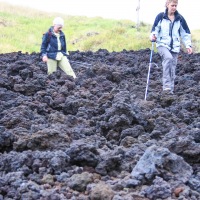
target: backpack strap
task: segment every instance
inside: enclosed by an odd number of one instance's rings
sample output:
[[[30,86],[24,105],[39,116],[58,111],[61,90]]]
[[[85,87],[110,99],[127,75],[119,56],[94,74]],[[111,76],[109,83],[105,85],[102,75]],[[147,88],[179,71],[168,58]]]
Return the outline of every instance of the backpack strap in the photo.
[[[48,34],[47,43],[49,43],[52,35],[52,32],[50,31],[48,31]]]
[[[166,12],[163,12],[162,17],[160,23],[161,24],[163,20],[165,13]],[[160,26],[159,33],[161,31],[161,27]]]
[[[162,16],[161,23],[164,17],[165,13],[164,11]]]

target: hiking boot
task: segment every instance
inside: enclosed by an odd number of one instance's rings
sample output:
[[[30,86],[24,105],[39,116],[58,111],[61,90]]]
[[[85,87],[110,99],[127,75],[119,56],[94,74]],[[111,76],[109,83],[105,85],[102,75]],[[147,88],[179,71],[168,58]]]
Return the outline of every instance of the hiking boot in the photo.
[[[173,95],[173,91],[169,90],[163,90],[162,93],[162,95]]]

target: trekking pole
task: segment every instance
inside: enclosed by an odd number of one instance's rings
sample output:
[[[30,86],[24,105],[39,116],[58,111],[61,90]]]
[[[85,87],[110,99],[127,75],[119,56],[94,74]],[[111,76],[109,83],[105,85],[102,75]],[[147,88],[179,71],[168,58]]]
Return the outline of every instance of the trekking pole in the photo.
[[[145,100],[146,102],[148,88],[149,84],[150,71],[151,69],[152,63],[152,59],[154,47],[154,42],[156,41],[152,41],[152,45],[150,57],[149,69],[148,70],[147,81],[145,93]]]

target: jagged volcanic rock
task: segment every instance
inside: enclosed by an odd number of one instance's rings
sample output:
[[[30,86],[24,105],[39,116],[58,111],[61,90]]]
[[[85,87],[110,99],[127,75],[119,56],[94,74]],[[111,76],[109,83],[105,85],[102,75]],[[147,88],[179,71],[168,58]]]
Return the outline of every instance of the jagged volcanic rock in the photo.
[[[200,200],[200,61],[200,54],[187,55],[183,51],[179,55],[177,69],[174,95],[162,94],[162,67],[159,55],[155,52],[152,59],[159,67],[152,66],[148,91],[147,102],[144,99],[149,63],[150,49],[135,51],[110,52],[101,49],[96,52],[70,52],[69,59],[73,68],[77,75],[76,80],[59,70],[48,77],[46,64],[41,61],[39,53],[25,54],[16,52],[0,55],[0,195],[0,200],[63,200],[67,199],[78,200],[154,200],[161,199],[170,200],[174,199],[195,200]]]

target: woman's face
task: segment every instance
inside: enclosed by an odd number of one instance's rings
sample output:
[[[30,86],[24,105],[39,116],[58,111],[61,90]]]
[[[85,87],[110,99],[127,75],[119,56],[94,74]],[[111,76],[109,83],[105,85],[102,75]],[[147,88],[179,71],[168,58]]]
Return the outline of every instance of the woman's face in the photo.
[[[59,33],[62,29],[63,27],[59,25],[54,25],[54,31],[55,33]]]
[[[167,5],[168,11],[168,13],[175,13],[176,9],[177,11],[177,5],[179,4],[172,2]]]

